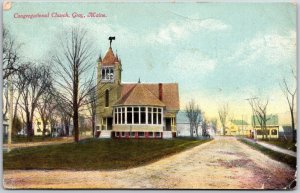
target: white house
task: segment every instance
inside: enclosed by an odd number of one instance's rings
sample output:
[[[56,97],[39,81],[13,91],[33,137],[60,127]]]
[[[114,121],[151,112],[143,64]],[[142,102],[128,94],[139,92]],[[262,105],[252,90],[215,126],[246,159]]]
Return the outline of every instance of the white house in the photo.
[[[177,114],[176,118],[177,132],[177,136],[180,137],[189,137],[191,136],[190,129],[190,122],[187,116],[186,117],[186,112],[182,111],[179,111]],[[198,135],[201,136],[202,136],[202,131],[201,122],[199,125],[198,131]],[[193,132],[193,135],[196,136],[196,130],[194,128]]]

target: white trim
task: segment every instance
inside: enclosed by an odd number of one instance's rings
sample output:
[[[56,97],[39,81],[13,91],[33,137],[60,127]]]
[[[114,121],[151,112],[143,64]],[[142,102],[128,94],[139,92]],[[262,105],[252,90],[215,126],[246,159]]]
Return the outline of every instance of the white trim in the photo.
[[[123,132],[119,132],[121,133],[121,137],[126,137],[126,132],[125,131],[121,131]],[[124,132],[124,136],[123,134]]]
[[[153,115],[154,109],[155,108],[151,107],[152,108],[151,115],[151,125],[154,125]]]
[[[164,109],[160,107],[146,106],[123,106],[119,107],[113,107],[113,124],[116,125],[143,125],[162,126],[164,123]],[[132,120],[131,124],[128,124],[127,120],[127,116],[128,110],[127,108],[131,108],[132,109],[131,113],[132,117],[131,116]],[[145,123],[141,123],[141,108],[144,107],[145,109],[144,114],[145,112]],[[134,108],[138,108],[138,111],[136,111],[138,114],[138,123],[134,123],[134,115],[135,113]],[[151,122],[150,124],[148,118],[149,114],[149,110],[151,107]],[[125,119],[124,124],[122,120],[123,116],[123,107],[125,112]],[[159,125],[159,112],[161,115],[161,120],[160,118],[161,123]],[[156,116],[156,122],[154,125],[154,116]],[[154,109],[156,109],[156,115],[154,115]],[[119,118],[119,114],[120,116],[120,121]],[[160,110],[161,112],[158,111]],[[116,124],[115,122],[116,119]]]
[[[122,107],[119,107],[119,115],[120,121],[119,119],[119,124],[122,124]]]
[[[146,119],[145,122],[147,126],[148,124],[148,107],[145,107],[145,115]]]
[[[125,123],[123,124],[127,124],[127,107],[125,107]]]
[[[141,123],[141,107],[140,106],[138,107],[139,111],[139,121],[138,121],[140,125]]]

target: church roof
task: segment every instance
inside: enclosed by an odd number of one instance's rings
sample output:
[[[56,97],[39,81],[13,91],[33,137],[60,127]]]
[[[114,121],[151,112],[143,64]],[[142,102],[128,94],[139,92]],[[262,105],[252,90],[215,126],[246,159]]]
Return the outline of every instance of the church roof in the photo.
[[[155,96],[146,88],[145,88],[143,84],[135,84],[131,89],[116,102],[115,105],[136,105],[155,106],[167,106]]]
[[[104,65],[113,65],[116,63],[114,62],[119,62],[118,58],[116,57],[111,47],[110,47],[103,59],[101,64]]]
[[[178,84],[176,83],[163,83],[162,86],[162,100],[159,100],[159,83],[141,83],[139,84],[122,84],[121,97],[121,99],[125,97],[131,93],[134,88],[138,85],[142,85],[143,89],[147,89],[147,94],[148,92],[152,99],[153,97],[151,96],[155,96],[157,102],[157,100],[162,102],[168,111],[169,110],[173,110],[178,111],[179,109],[179,99]],[[136,99],[143,98],[140,94],[140,96],[135,96],[138,98]],[[133,103],[136,101],[132,101]]]

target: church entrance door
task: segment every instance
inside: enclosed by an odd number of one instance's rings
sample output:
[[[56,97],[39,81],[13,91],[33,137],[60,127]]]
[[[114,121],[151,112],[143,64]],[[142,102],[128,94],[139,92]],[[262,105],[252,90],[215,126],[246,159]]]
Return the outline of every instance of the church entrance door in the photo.
[[[171,118],[166,118],[166,131],[171,131]]]
[[[107,117],[107,130],[112,130],[113,117],[112,119],[112,117]]]

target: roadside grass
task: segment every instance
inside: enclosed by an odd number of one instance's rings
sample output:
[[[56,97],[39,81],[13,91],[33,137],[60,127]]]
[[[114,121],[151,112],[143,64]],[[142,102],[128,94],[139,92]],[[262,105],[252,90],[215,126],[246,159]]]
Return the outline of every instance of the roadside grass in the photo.
[[[38,146],[19,149],[15,149],[8,153],[3,153],[3,168],[6,169],[56,169],[79,170],[108,170],[123,169],[135,167],[153,162],[162,158],[182,151],[210,141],[210,140],[177,139],[168,140],[150,139],[125,139],[121,140],[115,139],[89,139],[74,143],[62,144],[47,146]]]
[[[287,164],[293,168],[296,168],[297,162],[297,161],[296,157],[295,157],[278,152],[271,150],[260,145],[259,144],[250,142],[244,139],[240,138],[238,140],[254,149],[259,151],[263,153],[273,159]]]
[[[29,138],[28,140],[27,136],[12,136],[12,142],[13,144],[34,142],[38,142],[53,141],[60,141],[64,139],[63,137],[57,137],[45,136],[43,139],[43,136],[33,136],[29,142]],[[3,137],[3,144],[7,144],[7,137]]]
[[[270,140],[260,140],[260,141],[274,145],[282,148],[296,152],[297,148],[295,144],[296,143],[291,140],[277,139],[272,139]]]

